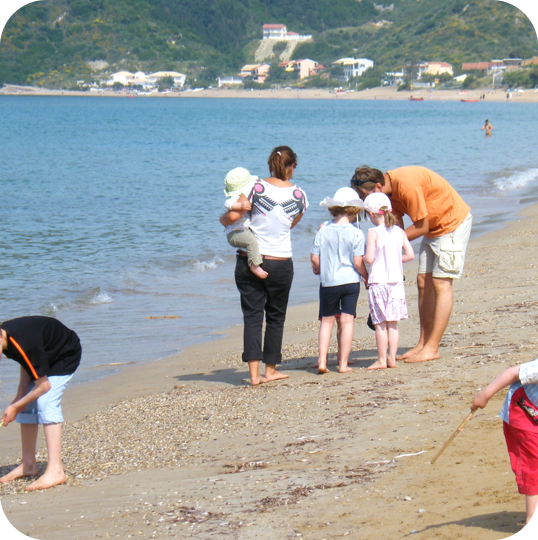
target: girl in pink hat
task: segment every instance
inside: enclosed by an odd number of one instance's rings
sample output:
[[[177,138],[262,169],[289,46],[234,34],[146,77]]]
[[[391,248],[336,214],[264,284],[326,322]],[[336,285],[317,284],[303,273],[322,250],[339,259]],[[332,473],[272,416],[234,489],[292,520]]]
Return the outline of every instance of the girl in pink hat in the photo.
[[[405,233],[396,223],[396,219],[392,212],[391,202],[386,194],[378,192],[367,196],[364,202],[365,209],[375,227],[369,230],[367,236],[367,245],[364,261],[371,265],[368,280],[368,297],[370,313],[375,328],[378,359],[368,369],[383,369],[396,367],[396,356],[399,340],[398,321],[408,317],[403,276],[403,262],[414,260],[414,251]]]

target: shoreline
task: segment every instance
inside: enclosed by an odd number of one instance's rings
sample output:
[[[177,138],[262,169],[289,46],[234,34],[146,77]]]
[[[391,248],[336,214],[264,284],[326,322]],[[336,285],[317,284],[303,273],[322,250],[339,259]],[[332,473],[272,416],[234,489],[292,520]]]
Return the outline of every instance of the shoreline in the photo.
[[[198,91],[189,90],[178,92],[158,93],[142,96],[134,96],[127,90],[116,92],[109,90],[101,92],[91,92],[63,90],[49,90],[23,86],[11,85],[5,85],[0,91],[0,96],[56,96],[75,97],[172,98],[189,98],[272,99],[311,99],[346,100],[380,100],[409,101],[411,97],[421,98],[425,101],[457,101],[478,99],[481,94],[487,96],[484,102],[531,103],[538,103],[538,93],[533,89],[525,89],[521,92],[514,91],[512,99],[507,99],[505,91],[500,89],[492,91],[487,88],[481,88],[464,91],[460,89],[442,90],[423,88],[418,88],[411,91],[398,92],[396,87],[381,87],[359,91],[335,93],[333,89],[266,89],[254,90],[219,88],[206,89]]]
[[[290,307],[284,338],[284,371],[290,371],[289,380],[253,388],[244,382],[249,376],[239,357],[242,326],[231,327],[224,338],[189,347],[180,354],[146,364],[125,367],[120,373],[67,390],[64,400],[66,423],[66,467],[70,475],[68,485],[35,495],[15,493],[9,488],[1,487],[2,505],[8,518],[22,532],[43,538],[93,538],[96,532],[129,534],[149,525],[159,539],[179,530],[206,539],[220,531],[241,539],[255,538],[271,525],[279,538],[291,532],[314,539],[353,534],[352,538],[391,538],[428,530],[430,538],[500,539],[520,529],[525,507],[510,470],[497,413],[503,398],[496,396],[445,453],[434,468],[426,464],[462,419],[478,386],[486,383],[509,365],[532,359],[538,340],[529,330],[538,325],[538,303],[531,301],[537,289],[538,203],[523,208],[515,220],[470,241],[464,278],[455,285],[454,313],[442,343],[442,360],[416,366],[400,363],[399,369],[375,374],[362,369],[375,359],[374,335],[365,325],[367,309],[364,293],[359,300],[353,352],[356,367],[350,377],[333,372],[321,378],[308,369],[317,349],[317,303]],[[417,332],[415,262],[405,268],[410,319],[401,323],[401,349],[413,346]],[[140,452],[163,443],[174,432],[173,445],[162,455],[140,455],[134,464],[122,456],[131,445]],[[19,454],[18,428],[3,431],[4,467]],[[89,452],[97,463],[95,471],[78,449],[82,440],[86,446],[101,445],[102,457],[114,456],[110,463]],[[106,427],[120,441],[110,441],[101,431]],[[257,519],[249,517],[250,508],[257,508]],[[18,481],[15,491],[23,489],[26,481]],[[66,516],[59,525],[51,516]],[[83,478],[77,479],[77,467],[84,470]],[[67,519],[66,508],[76,511]],[[214,518],[199,518],[205,511]],[[28,511],[36,518],[28,523]]]

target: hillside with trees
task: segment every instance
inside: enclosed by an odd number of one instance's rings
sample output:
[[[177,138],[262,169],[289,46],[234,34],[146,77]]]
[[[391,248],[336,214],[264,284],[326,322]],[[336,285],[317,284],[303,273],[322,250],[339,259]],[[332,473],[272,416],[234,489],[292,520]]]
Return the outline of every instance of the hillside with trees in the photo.
[[[6,25],[0,44],[0,83],[41,85],[50,88],[70,88],[80,79],[98,80],[107,74],[121,70],[150,72],[160,70],[179,71],[201,84],[214,84],[216,76],[237,74],[243,64],[251,61],[261,38],[263,23],[284,23],[290,30],[303,34],[313,34],[313,41],[297,48],[294,58],[311,58],[327,66],[342,56],[371,57],[380,71],[398,69],[405,63],[422,60],[451,62],[457,70],[463,62],[538,55],[538,44],[533,27],[524,14],[508,4],[494,0],[391,0],[391,5],[376,4],[369,0],[213,0],[51,0],[42,0],[21,8]]]

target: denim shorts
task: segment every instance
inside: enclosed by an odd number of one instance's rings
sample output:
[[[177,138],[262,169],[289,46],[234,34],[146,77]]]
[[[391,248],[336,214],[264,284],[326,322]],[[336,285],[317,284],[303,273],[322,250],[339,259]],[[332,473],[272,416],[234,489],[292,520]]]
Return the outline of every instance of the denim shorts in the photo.
[[[16,416],[16,421],[20,424],[52,424],[61,423],[64,421],[61,408],[61,401],[65,388],[73,376],[73,374],[61,376],[53,376],[47,377],[52,387],[49,391],[41,396],[35,401],[28,404],[24,412],[20,413]],[[28,389],[28,392],[34,388],[35,383],[31,382]]]

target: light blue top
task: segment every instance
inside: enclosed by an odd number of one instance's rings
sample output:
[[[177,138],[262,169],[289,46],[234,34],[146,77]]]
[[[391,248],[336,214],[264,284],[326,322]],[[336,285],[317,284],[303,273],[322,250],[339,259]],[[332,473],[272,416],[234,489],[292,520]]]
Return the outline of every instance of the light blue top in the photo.
[[[365,242],[364,235],[361,230],[351,224],[343,225],[338,225],[330,223],[318,230],[311,250],[312,254],[320,256],[320,279],[323,287],[329,287],[360,282],[361,278],[354,266],[353,258],[357,256],[363,256],[365,252]]]
[[[507,423],[509,423],[509,408],[514,393],[523,386],[526,394],[528,398],[534,406],[538,408],[538,359],[534,359],[536,360],[520,365],[519,377],[520,381],[515,383],[510,386],[501,410],[499,414],[500,418]]]

